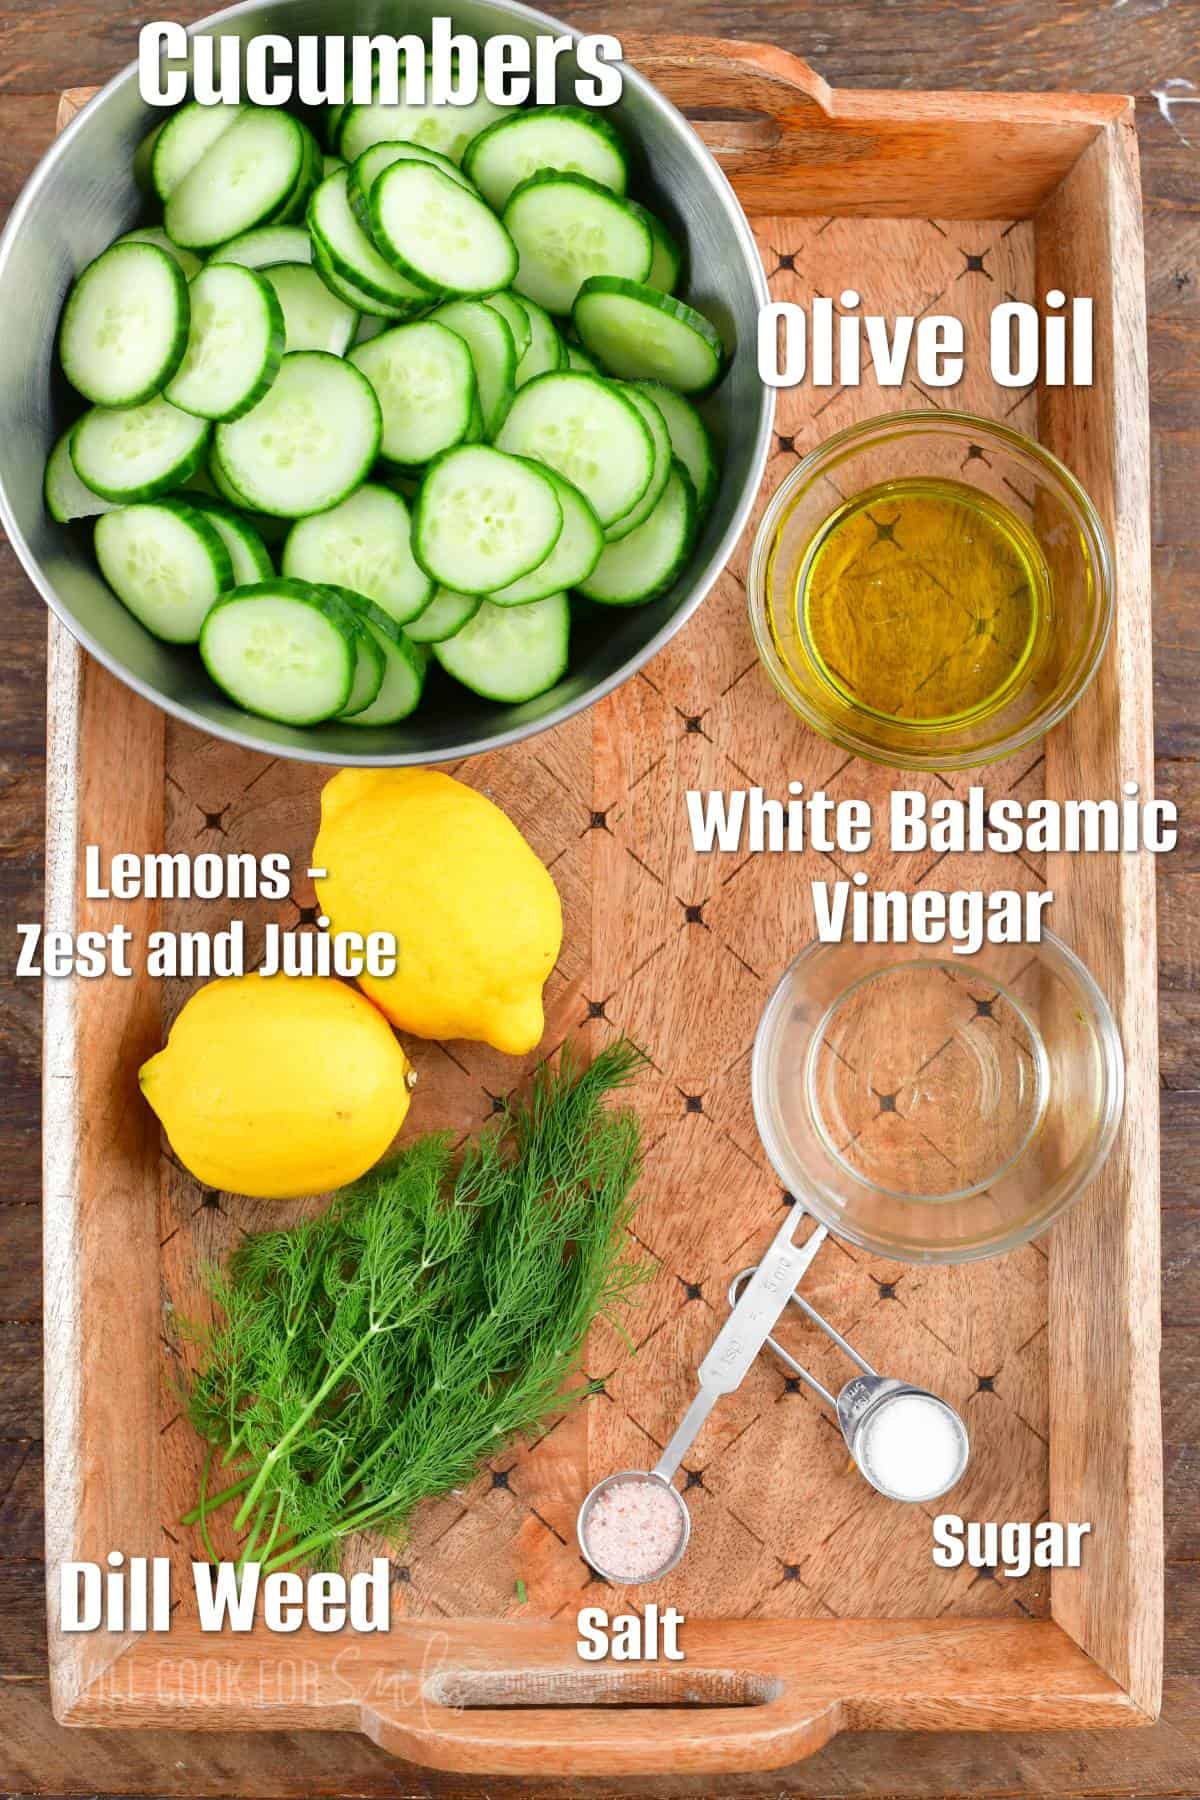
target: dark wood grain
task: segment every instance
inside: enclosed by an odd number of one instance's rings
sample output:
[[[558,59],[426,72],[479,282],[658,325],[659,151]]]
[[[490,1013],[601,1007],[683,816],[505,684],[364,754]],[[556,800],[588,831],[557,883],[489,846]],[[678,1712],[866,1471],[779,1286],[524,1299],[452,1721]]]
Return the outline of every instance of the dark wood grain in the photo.
[[[848,1736],[794,1771],[722,1781],[721,1793],[810,1796],[1200,1795],[1200,1195],[1200,861],[1195,822],[1200,816],[1200,136],[1200,106],[1179,107],[1171,120],[1153,95],[1173,81],[1200,81],[1198,7],[1189,0],[967,0],[860,1],[840,8],[815,0],[583,0],[565,9],[578,26],[765,38],[806,57],[835,86],[1118,89],[1136,93],[1145,205],[1154,438],[1156,731],[1159,786],[1188,812],[1181,848],[1160,869],[1164,1252],[1163,1386],[1167,1481],[1167,1683],[1163,1719],[1146,1732],[1051,1736]],[[5,926],[5,984],[0,994],[0,1764],[0,1789],[40,1794],[305,1795],[515,1795],[525,1784],[472,1782],[398,1764],[355,1735],[219,1737],[191,1734],[63,1732],[50,1717],[46,1687],[40,1554],[39,1177],[38,1151],[39,995],[34,984],[11,981],[16,920],[40,916],[43,785],[44,610],[6,546],[0,546],[0,900]],[[129,59],[147,10],[127,0],[11,0],[0,8],[0,206],[6,211],[51,134],[59,89],[106,78]],[[627,1794],[702,1796],[711,1783],[630,1784]],[[600,1795],[604,1784],[556,1782],[551,1774],[539,1795]],[[186,21],[212,8],[188,3],[171,10]]]

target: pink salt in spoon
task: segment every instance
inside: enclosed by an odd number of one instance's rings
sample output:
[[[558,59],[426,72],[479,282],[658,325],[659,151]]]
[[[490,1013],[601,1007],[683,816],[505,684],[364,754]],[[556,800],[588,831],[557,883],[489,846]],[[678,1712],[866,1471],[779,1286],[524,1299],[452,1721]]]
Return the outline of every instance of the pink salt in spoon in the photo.
[[[686,1550],[690,1534],[690,1517],[686,1503],[672,1483],[682,1461],[720,1397],[737,1390],[828,1234],[825,1227],[819,1225],[800,1246],[792,1236],[805,1210],[795,1202],[699,1367],[697,1394],[652,1470],[626,1470],[604,1477],[586,1495],[577,1518],[577,1536],[584,1559],[601,1577],[621,1587],[659,1579],[677,1565]]]

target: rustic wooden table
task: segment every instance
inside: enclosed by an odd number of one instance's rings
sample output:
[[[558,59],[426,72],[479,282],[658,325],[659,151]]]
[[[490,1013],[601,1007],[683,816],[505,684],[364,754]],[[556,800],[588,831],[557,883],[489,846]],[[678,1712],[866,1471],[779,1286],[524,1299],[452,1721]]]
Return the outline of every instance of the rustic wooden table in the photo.
[[[1163,1177],[1163,1392],[1167,1487],[1167,1678],[1163,1719],[1150,1730],[1106,1735],[846,1736],[794,1771],[722,1781],[723,1793],[811,1796],[1200,1796],[1200,1208],[1190,1175],[1200,1156],[1200,847],[1195,824],[1200,784],[1200,526],[1194,501],[1200,486],[1200,28],[1198,0],[1106,0],[1101,4],[1055,4],[1053,0],[912,0],[902,8],[883,0],[836,8],[814,0],[578,0],[566,9],[576,25],[768,39],[802,55],[838,86],[1121,90],[1137,94],[1146,222],[1153,427],[1156,719],[1158,789],[1181,805],[1182,843],[1159,873],[1159,907]],[[516,1783],[477,1783],[395,1763],[358,1736],[69,1733],[53,1723],[47,1697],[43,1619],[40,1405],[39,993],[33,984],[8,982],[0,993],[0,1171],[0,1791],[49,1795],[437,1795],[528,1792]],[[60,89],[106,78],[130,58],[145,11],[120,0],[101,8],[92,0],[0,5],[0,201],[6,209],[50,138]],[[45,611],[6,545],[0,547],[0,881],[11,974],[17,920],[38,917],[43,861]],[[707,1795],[714,1783],[646,1781],[626,1793]],[[600,1795],[604,1784],[550,1778],[538,1793]],[[174,16],[198,16],[211,7],[188,0]]]

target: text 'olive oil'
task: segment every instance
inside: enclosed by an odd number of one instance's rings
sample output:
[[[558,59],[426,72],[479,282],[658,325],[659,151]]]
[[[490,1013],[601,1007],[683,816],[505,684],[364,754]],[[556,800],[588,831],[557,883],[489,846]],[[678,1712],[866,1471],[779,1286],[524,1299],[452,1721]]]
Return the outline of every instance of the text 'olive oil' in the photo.
[[[1050,577],[1033,532],[1008,507],[978,488],[938,476],[889,480],[859,493],[836,510],[818,531],[799,571],[796,587],[797,629],[819,673],[853,707],[898,724],[949,725],[983,718],[1005,702],[1028,665],[1049,607]]]

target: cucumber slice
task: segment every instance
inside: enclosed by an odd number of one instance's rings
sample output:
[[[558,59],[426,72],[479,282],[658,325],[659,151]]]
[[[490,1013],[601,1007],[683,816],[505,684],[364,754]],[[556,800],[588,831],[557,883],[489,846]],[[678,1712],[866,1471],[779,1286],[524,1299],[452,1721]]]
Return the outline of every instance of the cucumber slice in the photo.
[[[222,591],[233,587],[233,566],[223,538],[199,510],[177,500],[127,506],[97,519],[94,542],[97,559],[104,578],[130,612],[157,637],[171,643],[196,643],[206,616]]]
[[[498,313],[508,325],[513,338],[519,368],[521,362],[530,348],[532,334],[531,315],[529,309],[509,291],[489,294],[482,303]]]
[[[349,718],[365,710],[377,698],[383,683],[386,667],[384,655],[378,639],[368,628],[365,621],[358,621],[355,636],[355,663],[350,695],[338,718]]]
[[[286,351],[316,350],[342,356],[353,340],[359,321],[359,312],[334,294],[308,261],[276,263],[264,269],[263,276],[272,288],[281,307]]]
[[[169,254],[152,244],[140,241],[113,244],[83,270],[71,289],[64,309],[60,337],[60,360],[68,380],[84,397],[104,407],[132,407],[160,392],[178,368],[186,347],[190,314],[188,286],[181,269]]]
[[[342,157],[326,152],[322,156],[322,180],[337,171],[346,169],[347,165]]]
[[[154,194],[151,171],[154,147],[163,128],[161,123],[149,131],[140,141],[135,150],[132,162],[132,173],[135,184],[141,193],[150,196]]]
[[[389,141],[376,144],[366,150],[357,158],[350,171],[348,192],[351,204],[360,223],[367,229],[370,188],[383,170],[398,161],[419,161],[435,167],[472,193],[476,191],[473,185],[452,160],[436,151],[421,145]]]
[[[493,605],[524,605],[576,586],[593,571],[604,549],[604,533],[592,507],[579,491],[555,472],[547,469],[546,473],[553,485],[563,513],[563,527],[558,540],[547,558],[526,576],[487,596]]]
[[[439,586],[430,603],[419,616],[405,626],[406,635],[414,642],[428,644],[447,640],[463,628],[480,608],[483,603],[481,596],[467,595]]]
[[[455,300],[437,309],[430,317],[463,338],[471,354],[482,415],[482,435],[490,440],[499,428],[515,396],[517,357],[512,333],[505,319],[489,304],[476,300]]]
[[[457,592],[483,595],[505,586],[537,567],[553,549],[563,529],[563,511],[553,484],[537,465],[486,446],[475,445],[450,451],[436,461],[426,475],[417,498],[414,526],[414,549],[418,560],[436,582]]]
[[[644,418],[623,392],[608,383],[582,373],[560,372],[541,376],[520,390],[496,440],[497,448],[544,463],[574,485],[590,503],[603,527],[627,514],[645,493],[654,472],[654,444]]]
[[[596,276],[583,283],[572,313],[582,343],[611,374],[626,380],[655,379],[682,393],[699,393],[714,385],[724,370],[724,352],[719,333],[704,316],[682,302],[651,287],[615,277]]]
[[[431,305],[431,295],[397,272],[384,258],[356,220],[347,194],[348,172],[339,171],[320,184],[309,205],[308,223],[314,242],[314,257],[322,274],[327,264],[344,284],[383,303],[376,310],[407,318]]]
[[[355,601],[355,613],[372,637],[383,656],[384,666],[383,682],[374,701],[346,721],[355,725],[374,726],[397,723],[414,711],[421,699],[429,660],[429,651],[425,646],[411,640],[404,629],[378,608],[366,601]]]
[[[372,601],[402,625],[417,616],[430,602],[434,584],[414,560],[409,509],[402,496],[383,486],[367,483],[336,507],[295,524],[288,536],[281,565],[284,576],[341,587]]]
[[[356,617],[344,600],[331,590],[297,581],[276,578],[224,593],[208,613],[200,633],[200,654],[213,681],[237,704],[259,716],[298,726],[316,724],[339,713],[350,699],[356,666]]]
[[[431,165],[408,160],[392,163],[373,183],[369,198],[371,234],[383,255],[408,280],[436,296],[480,296],[508,286],[517,271],[517,253],[508,232],[479,196]]]
[[[653,239],[645,220],[609,189],[583,175],[547,171],[531,176],[514,191],[503,209],[503,223],[517,248],[519,263],[513,284],[518,293],[558,315],[569,315],[583,282],[596,276],[619,277],[640,284],[648,277],[653,257]]]
[[[675,460],[663,495],[648,520],[620,541],[608,545],[591,575],[577,587],[590,600],[612,605],[642,604],[658,597],[672,586],[690,553],[695,536],[696,506],[692,483],[682,464]]]
[[[654,447],[654,469],[646,491],[631,511],[609,525],[605,532],[606,540],[612,542],[627,536],[647,519],[660,499],[670,475],[673,452],[670,436],[662,413],[647,394],[632,384],[617,384],[619,389],[639,411],[650,432]]]
[[[351,351],[348,360],[368,380],[379,399],[383,422],[382,454],[391,462],[411,467],[421,465],[467,438],[472,425],[476,388],[471,353],[463,339],[444,325],[428,320],[394,327]]]
[[[512,301],[522,309],[530,328],[530,340],[526,350],[519,360],[516,375],[516,383],[518,390],[541,375],[554,372],[566,367],[566,346],[549,314],[533,300],[513,294]]]
[[[47,510],[53,519],[61,523],[102,515],[112,510],[114,504],[91,491],[78,476],[71,458],[70,443],[72,432],[70,428],[58,438],[46,465],[43,481],[43,492]]]
[[[281,110],[247,109],[206,151],[182,179],[166,203],[164,221],[168,233],[177,244],[196,250],[208,250],[272,219],[291,197],[303,175],[308,156],[308,136],[297,121]]]
[[[288,521],[265,513],[253,510],[246,498],[235,486],[222,465],[215,442],[210,447],[206,466],[184,485],[185,491],[191,488],[195,481],[207,476],[216,495],[246,520],[268,545],[282,544],[290,527]]]
[[[255,227],[224,244],[209,258],[209,264],[238,263],[250,268],[264,268],[277,263],[309,263],[313,257],[311,240],[306,226],[278,224]]]
[[[698,513],[704,515],[711,505],[719,482],[719,469],[711,436],[699,412],[686,398],[660,383],[646,382],[639,385],[660,410],[670,435],[673,452],[687,470],[695,489]]]
[[[433,645],[433,655],[445,672],[483,698],[504,703],[518,703],[534,698],[555,685],[566,672],[569,648],[570,611],[566,594],[558,594],[528,605],[505,608],[484,603],[477,614],[453,638]]]
[[[412,317],[413,309],[410,303],[391,305],[356,287],[337,273],[330,264],[319,240],[314,237],[310,240],[312,247],[312,265],[332,294],[360,313],[360,325],[356,337],[361,341],[364,335],[363,327],[368,319],[374,320],[376,332],[389,322],[399,322]]]
[[[155,499],[182,485],[200,466],[205,457],[211,428],[209,422],[177,409],[160,396],[138,406],[116,409],[94,407],[75,423],[70,440],[70,453],[77,473],[86,486],[104,498],[120,503]]]
[[[566,367],[572,371],[586,373],[599,377],[602,373],[596,361],[579,345],[568,340],[565,344],[566,356]]]
[[[247,413],[269,389],[278,375],[284,349],[284,315],[274,292],[262,274],[235,263],[204,267],[190,286],[191,324],[186,352],[164,395],[172,405],[203,418],[229,420]]]
[[[304,146],[304,154],[299,172],[290,192],[276,212],[265,223],[282,225],[302,222],[305,218],[309,200],[324,178],[323,154],[315,138],[305,125],[300,125]]]
[[[239,105],[202,106],[193,100],[185,104],[164,123],[157,135],[150,159],[151,184],[160,201],[165,203],[183,179],[207,151],[244,113],[245,109]]]
[[[645,224],[651,233],[653,253],[650,269],[645,278],[646,285],[666,294],[673,293],[678,284],[682,270],[683,256],[682,247],[662,221],[648,209],[631,199],[628,203]]]
[[[157,226],[148,226],[135,229],[115,241],[120,244],[139,242],[153,245],[168,254],[178,265],[186,280],[190,282],[203,266],[201,259],[192,252],[175,245],[162,228]]]
[[[463,159],[463,169],[495,210],[501,212],[515,188],[541,170],[582,174],[618,195],[624,195],[627,183],[627,156],[619,133],[600,115],[572,105],[516,113],[496,121],[471,141]]]
[[[379,451],[381,424],[379,406],[369,381],[347,362],[326,353],[309,351],[284,355],[275,383],[258,405],[237,420],[221,423],[216,430],[216,448],[222,469],[250,507],[285,518],[300,518],[335,505],[364,481]]]
[[[266,545],[258,530],[239,512],[219,499],[189,493],[187,501],[217,533],[229,554],[232,567],[232,585],[240,586],[271,579],[276,572]]]
[[[435,150],[460,166],[469,143],[486,127],[514,109],[489,102],[481,89],[477,100],[466,105],[427,103],[391,105],[379,102],[347,108],[338,139],[339,153],[351,164],[367,149],[380,142],[404,142]]]

